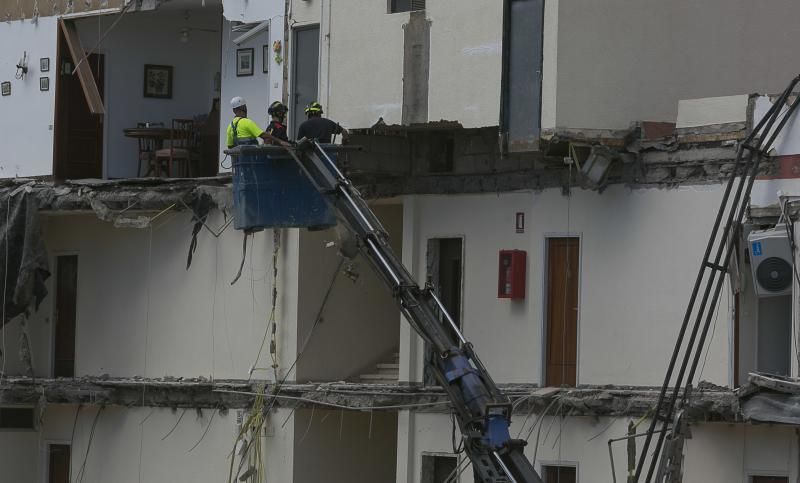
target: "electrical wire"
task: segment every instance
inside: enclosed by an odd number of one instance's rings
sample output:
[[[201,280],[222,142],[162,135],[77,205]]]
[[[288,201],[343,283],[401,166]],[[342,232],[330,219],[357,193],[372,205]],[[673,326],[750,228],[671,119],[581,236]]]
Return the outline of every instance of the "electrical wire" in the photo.
[[[105,405],[102,405],[98,410],[93,421],[90,432],[86,450],[82,464],[77,473],[75,482],[82,482],[85,475],[86,464],[93,440],[97,423],[100,415],[105,408]]]
[[[203,440],[207,434],[210,428],[215,416],[218,412],[218,408],[215,408],[209,420],[209,422],[200,438],[191,449],[189,449],[187,453],[191,453]]]
[[[73,424],[70,440],[70,448],[72,448],[74,444],[74,438],[76,430],[78,419],[82,406],[80,403],[77,407]],[[72,464],[69,467],[69,481],[72,481]]]
[[[273,249],[272,260],[273,270],[271,308],[270,314],[260,346],[255,359],[251,367],[248,377],[248,382],[250,382],[254,371],[257,367],[271,329],[270,353],[272,361],[272,368],[274,372],[274,381],[278,382],[278,361],[276,331],[277,324],[276,319],[277,298],[278,292],[277,282],[278,266],[278,255],[280,248],[280,234],[276,228],[273,239]]]
[[[3,297],[2,304],[2,321],[0,322],[2,325],[2,367],[0,371],[0,384],[2,384],[6,372],[5,370],[7,357],[6,348],[6,305],[7,283],[8,266],[9,246],[8,234],[9,232],[10,210],[10,205],[11,195],[7,199],[6,218],[4,238],[4,249],[5,253],[4,260]]]
[[[177,421],[170,431],[161,438],[162,441],[166,440],[177,428],[187,411],[186,407],[181,414]]]

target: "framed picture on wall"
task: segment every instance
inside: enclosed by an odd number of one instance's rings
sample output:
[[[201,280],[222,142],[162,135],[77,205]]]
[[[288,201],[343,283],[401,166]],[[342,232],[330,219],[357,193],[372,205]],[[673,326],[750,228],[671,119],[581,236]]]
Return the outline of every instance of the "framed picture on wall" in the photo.
[[[263,73],[267,74],[269,69],[270,55],[270,49],[269,45],[263,45],[262,56],[262,69]]]
[[[236,54],[236,74],[238,77],[243,76],[252,76],[254,73],[254,48],[246,48],[244,49],[237,49]]]
[[[49,77],[40,77],[40,91],[49,91],[50,80]]]
[[[144,69],[144,86],[143,93],[144,97],[167,99],[172,99],[173,66],[145,64]]]
[[[50,68],[50,59],[48,58],[40,58],[40,72],[49,72]]]
[[[0,95],[5,96],[10,96],[11,94],[11,84],[8,80],[4,82],[0,83]]]

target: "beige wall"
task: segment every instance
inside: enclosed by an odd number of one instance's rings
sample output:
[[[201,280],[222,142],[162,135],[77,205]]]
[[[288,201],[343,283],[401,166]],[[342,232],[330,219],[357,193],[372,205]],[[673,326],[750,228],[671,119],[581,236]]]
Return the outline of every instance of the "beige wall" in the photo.
[[[340,380],[375,371],[374,365],[399,348],[400,314],[390,291],[365,258],[358,256],[353,263],[360,277],[354,282],[342,273],[337,276],[322,314],[322,321],[317,325],[297,366],[297,379],[303,381],[321,381]],[[326,248],[327,242],[338,241],[333,229],[315,232],[305,231],[300,232],[299,306],[298,311],[298,351],[310,333],[340,259],[335,246]],[[392,247],[399,256],[401,251],[402,229],[402,205],[380,205],[372,207],[392,237]]]
[[[167,213],[157,220],[153,229],[116,228],[92,215],[50,217],[45,226],[46,243],[54,268],[56,255],[78,254],[78,285],[76,359],[76,375],[144,376],[153,378],[167,376],[231,378],[247,378],[265,332],[271,307],[272,273],[272,231],[257,232],[250,241],[241,280],[230,286],[242,259],[242,233],[230,227],[217,239],[204,229],[198,234],[198,245],[190,270],[185,270],[192,226],[187,213]],[[297,280],[297,230],[284,230],[279,258],[278,345],[281,368],[287,368],[294,359]],[[31,335],[36,375],[46,377],[50,374],[53,306],[55,276],[49,282],[50,294],[28,324]],[[17,351],[19,323],[15,321],[10,327],[5,342],[13,359],[8,359],[10,371],[20,371]],[[209,218],[208,225],[217,228],[226,222],[216,210]],[[264,350],[258,368],[270,367],[269,352]],[[273,371],[258,370],[253,377],[271,380]]]
[[[426,242],[430,238],[461,236],[465,237],[464,332],[497,382],[540,383],[542,372],[542,346],[544,310],[544,263],[546,237],[568,233],[581,237],[580,295],[578,330],[578,384],[660,385],[677,334],[718,205],[721,189],[714,186],[684,187],[670,190],[648,189],[633,190],[615,185],[601,194],[576,189],[570,201],[557,188],[531,193],[408,197],[404,203],[406,222],[415,226],[413,239],[404,245],[404,255],[419,283],[424,282]],[[521,249],[527,251],[527,291],[525,300],[515,302],[497,298],[497,256],[500,249]],[[723,385],[729,384],[729,309],[723,296],[710,352],[702,378]],[[421,380],[421,346],[404,323],[401,338],[401,380]],[[516,212],[526,213],[526,232],[515,234]]]
[[[294,422],[294,476],[293,483],[348,483],[356,481],[371,482],[390,482],[394,479],[397,438],[397,413],[393,412],[342,411],[335,409],[330,410],[320,409],[303,409],[295,411]]]
[[[297,26],[321,23],[320,74],[319,98],[327,108],[327,114],[348,128],[370,128],[381,116],[387,124],[400,124],[402,110],[404,41],[403,27],[409,20],[409,13],[387,14],[387,2],[364,0],[292,0],[292,19]],[[499,118],[502,24],[502,1],[496,0],[428,0],[426,16],[431,23],[430,53],[431,54],[428,117],[430,121],[448,120],[459,121],[466,127],[496,126]]]
[[[684,481],[711,483],[750,483],[749,475],[767,475],[788,476],[792,482],[798,473],[797,452],[797,440],[792,428],[777,426],[759,426],[704,423],[692,426],[692,438],[687,440],[685,451]],[[535,468],[540,472],[542,465],[560,464],[578,466],[578,481],[590,483],[612,481],[607,439],[626,436],[628,422],[639,418],[545,417],[531,434],[530,429],[539,414],[534,414],[529,418],[515,416],[511,429],[511,437],[520,437],[529,441],[525,449],[526,456],[532,459],[536,451]],[[418,483],[421,475],[422,452],[452,453],[450,415],[434,413],[410,413],[410,420],[401,413],[399,429],[400,440],[410,440],[408,459],[398,465],[397,482]],[[613,450],[617,480],[624,479],[627,465],[626,445],[624,441],[613,444]],[[469,468],[462,473],[461,483],[473,482]],[[636,447],[641,448],[642,440],[638,439]],[[638,427],[642,428],[650,422],[646,421]],[[538,432],[539,446],[535,449]]]
[[[559,0],[556,25],[546,21],[545,39],[551,38],[547,30],[557,28],[557,93],[551,86],[544,95],[557,95],[557,127],[590,128],[625,128],[632,122],[640,120],[675,121],[679,100],[753,93],[773,93],[782,91],[798,70],[790,60],[796,56],[792,34],[794,20],[800,12],[800,4],[791,0],[776,0],[753,7],[753,3],[745,0],[674,1],[670,2],[613,0],[602,2],[591,0]],[[553,127],[552,123],[545,122],[543,127]],[[545,51],[545,59],[554,54]]]

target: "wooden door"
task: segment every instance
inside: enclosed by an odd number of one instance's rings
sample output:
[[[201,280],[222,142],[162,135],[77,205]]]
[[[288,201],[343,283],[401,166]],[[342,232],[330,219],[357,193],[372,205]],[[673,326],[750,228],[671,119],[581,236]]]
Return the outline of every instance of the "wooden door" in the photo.
[[[546,317],[546,372],[545,377],[547,386],[575,386],[577,367],[577,339],[579,260],[579,238],[548,238],[547,242]]]
[[[49,446],[48,483],[70,483],[70,455],[71,453],[69,445],[54,444]]]
[[[59,40],[56,91],[54,167],[55,177],[60,180],[73,179],[102,178],[103,146],[103,116],[91,114],[78,76],[72,73],[75,65],[66,48],[63,33],[59,33]],[[92,54],[86,59],[93,75],[102,98],[104,87],[104,55]]]
[[[54,377],[74,377],[76,321],[77,293],[77,279],[78,257],[74,255],[57,257],[56,292],[55,334],[54,349]]]

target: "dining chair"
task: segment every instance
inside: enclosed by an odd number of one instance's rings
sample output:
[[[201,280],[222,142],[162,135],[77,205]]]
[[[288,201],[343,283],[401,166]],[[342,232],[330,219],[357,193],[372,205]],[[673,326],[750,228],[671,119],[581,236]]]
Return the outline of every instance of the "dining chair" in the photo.
[[[156,140],[152,138],[140,138],[138,140],[138,157],[139,163],[137,173],[140,176],[146,177],[155,171],[155,155],[157,148]],[[137,128],[145,128],[148,123],[139,122],[137,124]],[[142,167],[144,163],[148,169],[143,175],[142,173]]]
[[[169,146],[162,149],[157,150],[155,156],[157,167],[158,175],[160,175],[160,168],[162,163],[166,163],[166,173],[168,177],[173,177],[173,165],[177,162],[178,172],[185,176],[192,177],[192,164],[197,158],[196,153],[197,137],[193,120],[183,119],[173,119],[170,135]],[[183,166],[183,170],[179,169]]]

